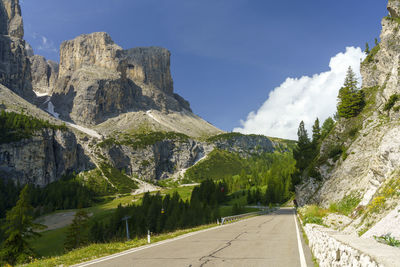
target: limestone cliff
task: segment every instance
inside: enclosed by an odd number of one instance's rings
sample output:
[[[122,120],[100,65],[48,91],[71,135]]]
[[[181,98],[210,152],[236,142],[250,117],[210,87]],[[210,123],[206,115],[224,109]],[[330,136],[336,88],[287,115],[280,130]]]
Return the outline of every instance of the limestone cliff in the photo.
[[[361,114],[354,118],[348,119],[340,119],[333,130],[323,142],[321,146],[320,154],[313,167],[318,171],[320,177],[309,177],[297,189],[297,195],[300,204],[311,203],[315,202],[327,207],[332,203],[338,201],[351,194],[356,195],[360,200],[358,211],[355,216],[362,219],[356,220],[352,226],[363,233],[399,203],[397,197],[400,190],[398,179],[400,168],[400,119],[398,96],[400,96],[400,67],[399,63],[400,53],[399,47],[400,41],[400,23],[399,18],[400,0],[390,0],[388,6],[389,15],[382,20],[381,42],[371,50],[364,62],[361,63],[362,87],[366,97],[366,105]],[[376,209],[375,205],[379,206],[379,213]],[[393,228],[400,225],[392,225]]]
[[[20,6],[18,0],[2,0],[0,3],[0,83],[6,86],[18,94],[26,99],[32,100],[34,96],[31,84],[31,80],[30,63],[25,50],[25,42],[23,39],[24,32]]]
[[[73,40],[64,42],[60,49],[60,64],[57,84],[53,91],[52,102],[56,105],[56,110],[64,118],[79,123],[89,125],[95,125],[126,112],[134,112],[142,110],[158,110],[167,114],[170,111],[177,111],[190,110],[189,104],[181,97],[173,93],[173,84],[170,72],[170,52],[164,48],[152,47],[124,50],[113,42],[111,38],[107,33],[100,32],[80,36]]]
[[[46,60],[43,56],[33,55],[29,57],[31,64],[31,69],[32,83],[33,89],[36,93],[41,94],[45,94],[50,95],[55,87],[58,77],[58,63],[50,60]]]
[[[186,169],[191,167],[215,149],[219,149],[236,153],[242,157],[248,157],[252,155],[259,155],[263,153],[273,153],[276,149],[277,145],[272,143],[270,139],[264,136],[250,135],[243,135],[238,133],[222,134],[218,136],[210,138],[206,141],[201,141],[193,139],[186,135],[174,133],[149,133],[151,134],[122,135],[116,138],[107,139],[97,144],[97,148],[92,152],[95,154],[101,154],[100,158],[105,159],[118,169],[123,169],[129,175],[146,180],[157,180],[171,178],[177,178],[184,173]]]
[[[44,128],[37,131],[32,137],[21,140],[17,142],[5,143],[0,144],[0,179],[10,179],[21,184],[31,183],[37,185],[42,186],[59,179],[64,175],[74,172],[78,172],[94,168],[92,161],[86,151],[85,146],[91,142],[89,138],[83,136],[73,129],[59,130]],[[15,112],[19,113],[22,109],[26,114],[46,120],[55,125],[60,125],[61,122],[53,118],[43,111],[28,102],[4,86],[0,85],[0,100],[1,104],[0,109],[9,112]]]

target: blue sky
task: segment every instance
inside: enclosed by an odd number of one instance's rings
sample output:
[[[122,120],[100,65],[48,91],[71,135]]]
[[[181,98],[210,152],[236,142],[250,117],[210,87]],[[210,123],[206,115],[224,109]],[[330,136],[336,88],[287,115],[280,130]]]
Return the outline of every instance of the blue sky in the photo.
[[[176,92],[180,94],[190,102],[194,112],[223,130],[229,131],[241,125],[240,120],[246,120],[250,112],[258,110],[268,98],[270,92],[281,85],[288,77],[299,78],[305,75],[310,76],[328,71],[330,59],[350,46],[365,48],[366,40],[373,46],[374,37],[379,37],[381,27],[380,22],[382,17],[387,15],[386,1],[366,0],[308,0],[304,1],[294,0],[278,1],[264,0],[69,0],[21,0],[22,9],[25,26],[25,38],[33,47],[36,54],[40,54],[49,59],[58,61],[58,48],[62,41],[72,39],[81,34],[102,31],[108,32],[116,43],[125,48],[141,46],[163,46],[172,52],[171,67]]]

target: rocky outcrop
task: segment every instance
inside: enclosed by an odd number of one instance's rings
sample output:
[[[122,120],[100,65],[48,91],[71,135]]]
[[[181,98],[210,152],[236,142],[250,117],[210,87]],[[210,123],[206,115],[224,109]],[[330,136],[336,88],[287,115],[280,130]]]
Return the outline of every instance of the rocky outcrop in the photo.
[[[24,34],[21,13],[21,11],[18,0],[2,0],[0,3],[0,83],[9,88],[26,99],[32,100],[34,96],[31,84],[31,80],[30,63],[25,50],[25,41],[22,39]]]
[[[220,149],[239,154],[242,157],[247,157],[264,153],[271,153],[275,151],[271,141],[267,137],[252,135],[246,135],[238,134],[229,138],[220,138],[212,140],[206,142],[194,140],[190,138],[166,138],[151,145],[141,146],[134,145],[129,141],[116,142],[111,139],[103,145],[99,145],[102,158],[106,158],[113,166],[119,169],[124,169],[127,174],[132,175],[145,180],[157,180],[175,177],[176,178],[187,169],[191,167],[215,149]],[[127,140],[135,140],[136,136],[132,136]]]
[[[21,9],[19,4],[19,0],[2,0],[3,4],[3,12],[5,11],[8,19],[7,20],[7,30],[9,36],[17,38],[22,39],[24,35],[23,20],[22,21]]]
[[[234,136],[226,138],[220,138],[216,137],[213,142],[218,149],[226,150],[231,152],[238,153],[242,157],[248,157],[255,154],[270,153],[274,151],[274,146],[270,139],[264,136],[258,135],[251,135],[235,134]]]
[[[378,222],[400,203],[396,187],[396,183],[400,169],[400,127],[398,122],[400,118],[400,101],[396,100],[400,93],[400,52],[399,48],[400,40],[399,24],[397,16],[400,6],[400,0],[390,0],[388,6],[391,16],[385,17],[382,22],[381,42],[373,48],[365,60],[361,63],[362,87],[366,97],[366,105],[362,113],[356,117],[348,119],[340,119],[334,128],[321,145],[319,158],[313,162],[321,177],[306,178],[303,184],[296,188],[297,198],[300,205],[308,203],[317,203],[328,208],[332,202],[338,202],[348,195],[357,195],[360,201],[355,211],[352,224],[347,227],[344,231],[363,233]],[[380,204],[379,209],[372,209],[376,203]],[[335,151],[336,156],[332,156],[329,151]],[[391,227],[397,227],[393,223]]]
[[[398,18],[400,13],[400,2],[396,0],[389,0],[389,2],[387,8],[389,12],[391,17],[396,18]]]
[[[86,156],[83,149],[72,132],[59,130],[43,129],[30,139],[25,139],[17,142],[0,145],[0,177],[4,179],[13,179],[16,183],[23,184],[29,183],[41,186],[44,186],[59,179],[66,174],[83,171],[93,166],[88,156]]]
[[[50,60],[46,60],[43,56],[34,55],[29,58],[31,63],[31,69],[32,83],[33,89],[36,93],[43,94],[51,94],[56,84],[58,76],[58,63]]]
[[[90,125],[95,125],[125,112],[154,109],[164,112],[190,110],[189,104],[181,97],[173,93],[173,84],[170,72],[170,52],[166,49],[157,47],[137,48],[125,50],[115,44],[107,33],[100,32],[80,36],[73,40],[64,42],[60,49],[60,62],[57,86],[54,88],[52,102],[56,105],[56,110],[64,118],[69,119],[75,122]]]
[[[188,168],[192,166],[212,150],[214,146],[206,143],[197,141],[190,139],[184,141],[182,140],[177,140],[165,139],[154,144],[140,148],[133,148],[128,145],[114,145],[102,149],[102,154],[116,168],[125,170],[126,173],[141,179],[150,180],[157,180],[171,178],[180,171]]]

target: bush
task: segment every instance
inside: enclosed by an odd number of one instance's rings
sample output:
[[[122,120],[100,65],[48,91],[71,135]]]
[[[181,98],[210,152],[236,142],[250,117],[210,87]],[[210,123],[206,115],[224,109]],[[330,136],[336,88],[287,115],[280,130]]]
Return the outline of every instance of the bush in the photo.
[[[345,197],[337,203],[331,203],[329,210],[332,212],[337,212],[347,216],[357,207],[361,200],[358,196],[353,193]]]
[[[363,62],[364,64],[368,64],[372,62],[373,62],[375,56],[378,52],[380,50],[380,46],[379,44],[377,45],[373,48],[372,48],[370,52],[367,56]]]
[[[342,145],[335,145],[330,147],[329,152],[328,154],[329,158],[333,158],[336,161],[338,159],[339,155],[341,155],[342,154],[344,150]]]
[[[400,247],[400,241],[391,236],[391,234],[389,233],[385,235],[379,236],[374,236],[374,239],[379,242],[387,245],[396,247]]]
[[[392,94],[394,95],[391,95],[389,99],[385,105],[384,107],[384,111],[389,111],[395,104],[400,98],[400,95],[396,94]]]
[[[323,225],[323,217],[327,216],[328,214],[328,210],[321,208],[316,205],[308,205],[310,206],[305,206],[299,209],[299,214],[303,221],[303,225],[307,224],[308,223],[312,223],[316,224]]]

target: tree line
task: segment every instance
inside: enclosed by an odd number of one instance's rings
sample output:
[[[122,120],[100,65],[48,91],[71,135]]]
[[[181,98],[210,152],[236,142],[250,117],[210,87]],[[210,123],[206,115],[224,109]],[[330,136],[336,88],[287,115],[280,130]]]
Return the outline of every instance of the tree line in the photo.
[[[227,185],[222,182],[215,182],[211,180],[205,180],[199,186],[195,187],[191,194],[190,200],[183,201],[179,194],[176,192],[172,195],[161,196],[159,192],[153,195],[149,193],[145,193],[140,204],[138,205],[133,204],[126,207],[118,206],[115,212],[111,215],[109,220],[101,222],[95,221],[89,224],[87,233],[88,237],[88,242],[107,242],[115,240],[124,240],[126,233],[125,222],[121,219],[128,217],[128,224],[131,237],[142,237],[146,235],[148,230],[156,234],[192,227],[213,222],[220,218],[218,206],[226,200],[227,194],[225,189]]]
[[[300,122],[297,134],[298,136],[298,142],[293,152],[293,156],[296,161],[296,170],[292,177],[293,183],[297,184],[301,182],[301,178],[303,174],[316,178],[320,178],[320,174],[314,165],[316,157],[319,155],[320,145],[334,127],[336,121],[332,118],[328,117],[320,128],[319,120],[317,117],[312,128],[312,136],[310,139],[309,137],[303,121]],[[364,92],[358,86],[356,76],[351,67],[349,67],[345,79],[344,84],[340,89],[338,94],[337,111],[334,117],[336,120],[343,119],[349,119],[355,117],[361,113],[365,105],[365,99]]]
[[[156,234],[196,226],[213,222],[220,218],[218,206],[227,199],[226,186],[223,182],[215,182],[211,180],[205,180],[191,192],[190,200],[183,201],[177,191],[172,195],[162,196],[159,192],[155,194],[145,193],[140,204],[134,204],[124,207],[120,206],[109,216],[104,220],[90,219],[87,213],[82,209],[77,212],[72,223],[68,228],[65,244],[65,250],[71,250],[92,243],[118,241],[125,240],[126,232],[124,218],[128,218],[130,237],[144,237],[148,230]],[[37,256],[27,240],[40,235],[34,231],[44,227],[34,223],[33,220],[32,191],[27,184],[20,192],[18,201],[14,207],[6,213],[6,217],[2,223],[3,239],[0,245],[0,264],[19,264],[31,261]]]
[[[47,121],[23,114],[23,111],[21,114],[14,112],[7,112],[3,109],[0,113],[0,144],[14,142],[18,141],[25,138],[29,138],[33,135],[35,131],[45,128],[66,130],[68,128],[64,125],[54,125]]]

